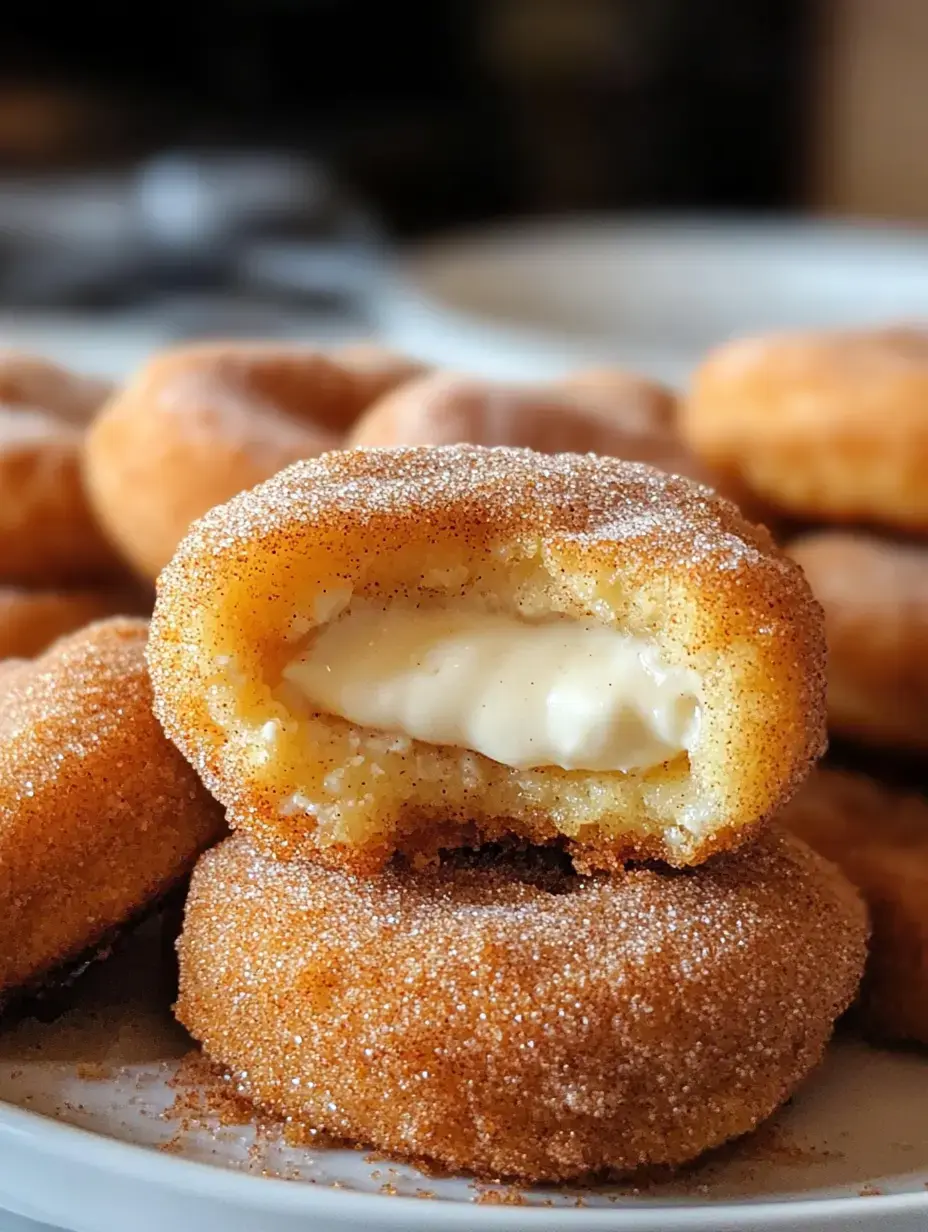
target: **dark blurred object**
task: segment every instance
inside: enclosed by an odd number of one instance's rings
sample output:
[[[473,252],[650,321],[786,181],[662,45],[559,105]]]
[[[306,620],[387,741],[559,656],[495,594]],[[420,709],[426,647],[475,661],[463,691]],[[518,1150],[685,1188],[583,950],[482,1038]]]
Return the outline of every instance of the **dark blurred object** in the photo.
[[[87,3],[54,11],[20,0],[7,0],[0,15],[0,81],[26,82],[33,93],[16,127],[15,93],[7,95],[8,138],[3,138],[4,93],[0,87],[0,151],[9,163],[66,157],[72,162],[124,161],[178,145],[285,147],[310,152],[377,206],[393,229],[406,233],[515,213],[614,207],[774,208],[795,202],[802,185],[800,109],[805,100],[810,3],[797,0],[444,0],[402,5],[373,5],[356,0],[185,0],[166,0],[143,26],[134,8]],[[109,119],[98,128],[77,122],[89,98]]]
[[[39,309],[74,307],[104,311],[147,311],[174,335],[276,333],[294,313],[321,313],[334,324],[341,316],[355,329],[371,328],[369,302],[381,259],[377,227],[349,193],[314,161],[288,152],[183,150],[161,155],[131,171],[34,177],[0,176],[0,305]]]

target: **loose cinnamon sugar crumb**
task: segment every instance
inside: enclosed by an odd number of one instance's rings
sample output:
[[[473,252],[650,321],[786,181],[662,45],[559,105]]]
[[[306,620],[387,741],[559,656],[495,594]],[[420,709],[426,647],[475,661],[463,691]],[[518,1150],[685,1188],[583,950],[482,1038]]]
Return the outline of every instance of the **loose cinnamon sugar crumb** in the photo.
[[[113,1071],[111,1066],[97,1062],[78,1064],[76,1068],[76,1076],[83,1081],[107,1081],[111,1079],[113,1075]]]
[[[507,1188],[505,1189],[490,1189],[480,1190],[472,1201],[479,1205],[503,1205],[522,1206],[529,1205],[523,1192],[517,1188]]]
[[[184,1131],[214,1122],[221,1126],[238,1126],[256,1123],[256,1109],[236,1091],[229,1074],[198,1051],[190,1051],[181,1060],[167,1086],[176,1092],[173,1102],[162,1114],[164,1120],[180,1120]]]

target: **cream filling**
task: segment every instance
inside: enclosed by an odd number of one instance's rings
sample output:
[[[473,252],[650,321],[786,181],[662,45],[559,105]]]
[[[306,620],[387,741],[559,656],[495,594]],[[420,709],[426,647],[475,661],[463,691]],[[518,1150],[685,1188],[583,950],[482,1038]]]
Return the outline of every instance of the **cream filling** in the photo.
[[[290,662],[282,675],[319,712],[338,716],[350,722],[434,744],[460,746],[517,769],[557,766],[567,770],[630,772],[650,769],[694,748],[699,733],[701,681],[692,669],[666,666],[651,643],[597,624],[556,618],[537,623],[466,608],[411,609],[355,602],[336,619],[321,627],[304,651]]]

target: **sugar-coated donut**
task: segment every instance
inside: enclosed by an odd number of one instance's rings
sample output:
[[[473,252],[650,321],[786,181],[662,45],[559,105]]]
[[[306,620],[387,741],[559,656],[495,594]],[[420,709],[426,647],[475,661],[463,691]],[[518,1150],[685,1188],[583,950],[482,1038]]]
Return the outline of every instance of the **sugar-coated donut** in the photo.
[[[833,860],[860,889],[870,909],[873,933],[861,1000],[862,1025],[875,1037],[892,1042],[917,1042],[928,1046],[928,798],[897,791],[860,774],[823,769],[816,772],[781,816],[783,823],[827,858]]]
[[[683,873],[656,867],[631,868],[616,876],[576,877],[550,851],[485,857],[456,852],[432,875],[392,866],[377,879],[299,861],[277,862],[239,834],[202,858],[194,875],[181,939],[178,1018],[250,1098],[301,1126],[453,1168],[532,1181],[556,1181],[606,1169],[622,1172],[644,1165],[679,1164],[751,1128],[779,1106],[820,1058],[835,1020],[854,997],[864,962],[867,929],[863,903],[837,870],[798,841],[772,828],[754,845]]]
[[[16,352],[0,351],[0,506],[0,583],[51,586],[86,583],[120,574],[123,567],[99,527],[87,501],[81,473],[81,449],[87,425],[111,389],[105,382],[71,373],[45,360]]]
[[[519,385],[439,370],[401,385],[372,404],[347,436],[347,446],[443,445],[465,443],[529,447],[544,453],[591,452],[650,463],[669,471],[705,478],[705,469],[677,438],[674,421],[675,398],[671,391],[644,378],[624,373],[613,374],[611,384],[602,373],[589,374],[590,386],[584,385],[582,373],[577,384]]]
[[[397,850],[424,861],[446,845],[512,834],[536,843],[566,837],[583,865],[609,867],[632,857],[659,857],[682,866],[739,842],[798,787],[824,743],[824,640],[821,614],[798,567],[775,548],[769,536],[710,490],[642,465],[588,456],[458,446],[337,452],[297,465],[208,515],[193,529],[160,579],[149,652],[158,716],[231,817],[280,850],[373,869]]]
[[[868,522],[928,533],[928,488],[923,479],[928,466],[928,327],[779,335],[732,342],[713,352],[696,373],[691,394],[682,408],[681,426],[685,440],[709,465],[741,482],[771,504],[798,518]]]
[[[189,871],[199,853],[223,832],[222,812],[162,733],[151,711],[151,696],[144,655],[146,625],[144,621],[115,619],[97,624],[57,642],[46,654],[33,661],[11,661],[4,667],[0,692],[0,1005],[42,987],[107,935],[159,899]]]
[[[376,342],[361,340],[336,346],[329,353],[332,359],[349,370],[358,386],[358,403],[366,408],[394,388],[421,376],[428,371],[428,365]]]
[[[65,591],[31,590],[0,586],[0,659],[11,657],[28,658],[38,654],[58,638],[104,618],[117,615],[141,615],[151,611],[148,597],[144,592],[127,588],[95,589]]]
[[[338,446],[346,431],[372,398],[419,369],[416,364],[368,348],[338,357],[299,345],[231,342],[182,346],[159,353],[111,400],[89,434],[85,458],[88,487],[97,513],[115,543],[142,575],[153,578],[168,560],[191,522],[215,505],[264,480],[292,462]]]
[[[860,533],[823,530],[796,539],[787,550],[804,570],[814,593],[824,607],[828,645],[828,723],[834,732],[871,744],[928,751],[928,549],[916,545],[895,543]]]

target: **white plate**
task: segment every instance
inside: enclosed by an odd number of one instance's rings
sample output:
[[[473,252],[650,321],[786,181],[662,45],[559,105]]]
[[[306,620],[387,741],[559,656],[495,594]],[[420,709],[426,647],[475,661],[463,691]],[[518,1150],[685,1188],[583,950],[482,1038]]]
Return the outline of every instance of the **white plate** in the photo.
[[[571,364],[612,361],[631,365],[679,384],[709,347],[738,334],[780,329],[876,323],[894,319],[928,319],[928,234],[912,230],[797,222],[749,222],[689,218],[661,221],[602,217],[517,225],[437,241],[410,253],[397,264],[397,282],[386,281],[381,309],[382,328],[396,343],[435,361],[504,376],[555,375]]]
[[[835,1045],[825,1065],[771,1125],[672,1181],[653,1183],[636,1193],[627,1186],[592,1190],[516,1191],[475,1184],[465,1178],[437,1178],[351,1150],[295,1148],[246,1124],[195,1126],[164,1112],[201,1089],[189,1079],[176,1090],[168,1085],[191,1043],[169,1018],[165,982],[159,978],[157,937],[151,932],[88,978],[73,1011],[49,1026],[27,1021],[0,1037],[0,1204],[27,1217],[85,1232],[303,1232],[314,1229],[557,1229],[642,1229],[758,1232],[762,1229],[873,1228],[906,1231],[928,1227],[928,1057],[873,1051],[848,1035]],[[523,1204],[494,1203],[494,1197],[517,1198]]]

